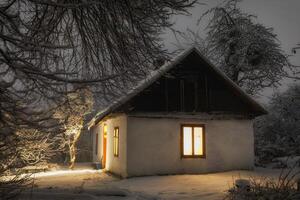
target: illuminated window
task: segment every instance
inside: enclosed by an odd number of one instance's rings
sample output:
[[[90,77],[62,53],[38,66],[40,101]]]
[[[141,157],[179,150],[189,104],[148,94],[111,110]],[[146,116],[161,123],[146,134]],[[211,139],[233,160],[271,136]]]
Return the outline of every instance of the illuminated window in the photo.
[[[187,157],[187,158],[191,157],[200,158],[204,158],[205,156],[205,136],[204,125],[182,125],[181,130],[181,141],[182,157]]]
[[[119,128],[117,127],[114,128],[113,144],[113,152],[115,157],[118,157],[119,153]]]

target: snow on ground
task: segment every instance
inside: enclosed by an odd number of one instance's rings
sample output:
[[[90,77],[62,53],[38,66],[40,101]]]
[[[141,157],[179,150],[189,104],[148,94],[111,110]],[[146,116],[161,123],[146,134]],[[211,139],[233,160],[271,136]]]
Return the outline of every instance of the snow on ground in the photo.
[[[57,173],[40,173],[36,175],[35,186],[32,193],[29,189],[22,199],[29,199],[33,200],[40,199],[50,200],[71,199],[79,200],[83,199],[87,200],[92,199],[105,199],[109,200],[118,199],[131,200],[138,199],[142,200],[153,199],[194,199],[209,200],[222,199],[226,191],[233,185],[234,179],[240,178],[267,177],[277,178],[281,170],[275,169],[256,168],[254,171],[232,171],[228,172],[193,175],[179,175],[138,177],[126,179],[120,179],[107,173],[105,173],[100,170],[89,170],[85,172],[77,170],[65,173],[61,172]]]
[[[191,199],[210,200],[223,199],[225,193],[229,188],[233,186],[234,179],[240,178],[259,177],[266,176],[276,178],[280,172],[280,170],[274,170],[258,169],[255,171],[234,171],[218,173],[213,173],[197,175],[183,175],[161,176],[154,176],[125,179],[118,182],[113,182],[111,185],[122,188],[135,192],[141,192],[154,195],[159,197],[163,199]]]

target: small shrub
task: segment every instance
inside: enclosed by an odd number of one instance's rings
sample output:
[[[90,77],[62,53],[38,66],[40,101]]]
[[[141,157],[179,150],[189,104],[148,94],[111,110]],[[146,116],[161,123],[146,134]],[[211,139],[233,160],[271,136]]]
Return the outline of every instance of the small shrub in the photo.
[[[300,192],[298,187],[297,189],[297,178],[299,178],[300,171],[295,166],[287,170],[282,170],[278,180],[267,178],[253,178],[249,179],[250,184],[250,188],[246,190],[242,190],[236,186],[233,186],[228,192],[224,200],[300,200]]]

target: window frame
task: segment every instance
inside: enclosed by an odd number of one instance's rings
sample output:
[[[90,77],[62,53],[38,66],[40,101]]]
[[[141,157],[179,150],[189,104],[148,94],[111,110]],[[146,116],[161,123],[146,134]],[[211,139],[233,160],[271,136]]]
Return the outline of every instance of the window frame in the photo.
[[[203,124],[181,124],[180,131],[180,150],[181,158],[206,158],[206,139],[205,134],[206,136],[205,129],[205,125]],[[188,127],[192,128],[192,153],[193,155],[184,155],[183,133],[183,131],[184,127]],[[203,139],[202,144],[203,144],[202,146],[203,154],[201,155],[194,155],[194,132],[194,128],[196,128],[198,127],[202,128],[203,133],[202,136]]]
[[[113,153],[114,157],[119,157],[119,154],[120,150],[119,152],[120,144],[119,146],[120,142],[120,131],[119,127],[114,127],[113,134]],[[115,153],[115,148],[116,146],[114,145],[117,145],[117,150]],[[116,137],[116,130],[118,130],[118,134]],[[116,142],[117,139],[117,144]]]

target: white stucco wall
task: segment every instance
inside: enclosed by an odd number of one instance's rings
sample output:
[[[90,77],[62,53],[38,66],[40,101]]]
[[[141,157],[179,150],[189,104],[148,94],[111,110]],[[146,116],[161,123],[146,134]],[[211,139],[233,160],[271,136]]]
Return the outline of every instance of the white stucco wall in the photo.
[[[128,142],[127,153],[127,176],[134,176],[164,174],[189,173],[201,173],[239,169],[251,169],[254,165],[254,141],[252,120],[243,119],[219,120],[180,119],[151,118],[133,117],[127,117],[127,138]],[[180,130],[181,124],[190,124],[205,124],[206,144],[206,158],[181,158],[180,145]]]
[[[126,146],[127,140],[127,116],[125,115],[118,115],[120,116],[113,117],[101,123],[107,125],[108,132],[107,135],[107,148],[106,167],[105,169],[115,174],[125,177],[127,176],[127,144]],[[119,127],[119,155],[120,156],[116,157],[113,155],[113,137],[114,127]]]
[[[93,149],[93,162],[101,162],[103,154],[103,127],[105,123],[107,126],[107,147],[106,164],[105,169],[115,174],[123,177],[127,176],[127,145],[126,146],[127,138],[127,115],[120,115],[108,119],[97,124],[97,125],[93,126],[91,130],[93,135],[93,143],[92,141]],[[119,156],[115,157],[113,154],[113,132],[115,127],[119,127]],[[98,154],[96,155],[95,145],[96,139],[96,133],[98,133]]]

